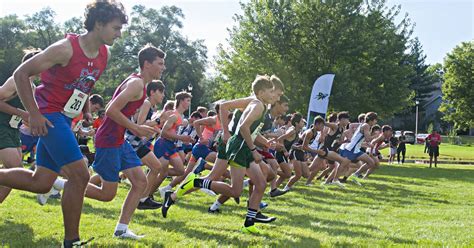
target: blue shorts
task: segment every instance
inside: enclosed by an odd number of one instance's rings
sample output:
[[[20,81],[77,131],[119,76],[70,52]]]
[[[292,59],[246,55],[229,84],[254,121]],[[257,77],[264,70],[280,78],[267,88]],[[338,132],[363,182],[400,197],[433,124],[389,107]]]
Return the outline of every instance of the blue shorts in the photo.
[[[160,137],[156,141],[154,145],[154,153],[158,159],[162,157],[163,157],[167,160],[171,160],[169,159],[174,156],[173,155],[177,154],[177,149],[174,142]]]
[[[48,134],[39,138],[37,145],[37,153],[36,155],[37,165],[47,168],[59,174],[63,166],[76,161],[83,159],[83,156],[81,152],[75,136],[71,129],[71,118],[67,117],[59,112],[54,113],[42,114],[53,124],[54,128],[48,126]]]
[[[348,150],[342,149],[341,149],[339,153],[341,156],[346,158],[354,162],[358,160],[356,159],[365,153],[361,151],[360,151],[356,153],[353,152]]]
[[[22,151],[24,153],[32,152],[38,143],[39,137],[32,136],[30,135],[24,134],[20,132],[20,136]]]
[[[192,155],[196,161],[200,158],[202,158],[202,161],[199,166],[195,169],[194,173],[198,173],[202,172],[205,168],[205,163],[206,165],[205,159],[212,151],[205,145],[197,143],[193,148],[192,151]]]
[[[193,148],[192,150],[192,154],[193,156],[196,160],[200,158],[205,159],[212,151],[205,145],[197,143]]]
[[[94,162],[92,166],[95,172],[99,174],[105,181],[112,182],[119,182],[119,172],[128,169],[135,167],[139,167],[143,164],[132,147],[126,140],[120,147],[106,148],[96,148],[95,158]]]

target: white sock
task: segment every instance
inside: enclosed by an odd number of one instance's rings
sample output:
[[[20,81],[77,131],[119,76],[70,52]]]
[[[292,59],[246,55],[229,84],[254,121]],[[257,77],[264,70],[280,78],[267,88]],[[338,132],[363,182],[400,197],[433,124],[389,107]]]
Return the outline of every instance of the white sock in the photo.
[[[143,197],[145,198],[141,198],[140,201],[141,202],[143,203],[144,202],[149,198],[147,197]]]
[[[213,211],[214,211],[218,209],[222,204],[217,200],[212,204],[213,205],[209,208]]]
[[[286,185],[283,190],[284,191],[288,191],[292,188],[290,187],[289,187]]]
[[[115,229],[115,231],[126,231],[128,229],[128,225],[126,224],[118,223]]]
[[[60,191],[64,189],[65,183],[68,181],[66,180],[61,178],[57,178],[54,183],[53,186],[56,189]]]

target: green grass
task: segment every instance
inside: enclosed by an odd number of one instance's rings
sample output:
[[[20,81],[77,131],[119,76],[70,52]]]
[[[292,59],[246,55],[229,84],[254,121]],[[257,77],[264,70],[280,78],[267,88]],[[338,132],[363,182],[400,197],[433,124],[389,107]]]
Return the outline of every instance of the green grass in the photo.
[[[474,146],[463,146],[455,145],[444,143],[442,143],[439,149],[440,153],[439,160],[463,160],[474,161]],[[419,144],[415,145],[407,144],[406,147],[407,148],[406,155],[407,158],[414,158],[418,159],[420,158],[425,159],[429,159],[429,155],[426,153],[424,153],[424,145]],[[388,148],[382,150],[382,154],[383,154],[385,158],[388,158],[389,150]]]
[[[474,166],[442,165],[436,169],[429,169],[424,166],[408,164],[403,166],[382,166],[365,184],[363,188],[349,183],[346,190],[335,189],[323,190],[317,186],[307,187],[300,181],[293,192],[276,199],[264,198],[270,205],[266,213],[278,217],[277,221],[270,225],[258,224],[265,233],[259,236],[244,235],[238,231],[243,222],[246,204],[236,205],[233,201],[222,207],[223,214],[217,215],[207,214],[207,208],[215,199],[199,192],[186,196],[176,205],[171,208],[167,219],[162,219],[160,211],[137,211],[130,227],[137,233],[147,235],[142,241],[124,241],[111,238],[120,210],[121,205],[127,191],[127,186],[121,185],[117,198],[111,202],[105,203],[87,199],[84,204],[81,226],[81,234],[84,239],[94,237],[93,246],[129,247],[133,246],[173,247],[194,246],[202,247],[229,246],[311,247],[326,246],[423,246],[428,247],[455,246],[474,247]],[[60,202],[53,199],[45,206],[37,205],[34,194],[14,191],[0,207],[0,246],[31,247],[58,246],[63,236]]]

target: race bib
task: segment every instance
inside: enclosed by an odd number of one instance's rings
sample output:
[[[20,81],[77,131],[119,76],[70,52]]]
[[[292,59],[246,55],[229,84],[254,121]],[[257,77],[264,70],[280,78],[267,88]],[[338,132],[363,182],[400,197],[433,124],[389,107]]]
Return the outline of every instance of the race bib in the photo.
[[[22,119],[21,117],[16,115],[12,115],[11,120],[10,118],[9,125],[13,128],[18,129],[19,123],[20,123]]]
[[[74,118],[78,116],[81,112],[88,98],[87,94],[75,88],[73,93],[64,107],[63,111],[65,115],[71,118]]]

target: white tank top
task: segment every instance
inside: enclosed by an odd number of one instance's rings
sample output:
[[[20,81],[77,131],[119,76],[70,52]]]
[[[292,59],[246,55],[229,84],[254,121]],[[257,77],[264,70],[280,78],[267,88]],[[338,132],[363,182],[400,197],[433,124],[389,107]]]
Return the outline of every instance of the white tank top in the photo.
[[[356,153],[360,152],[360,148],[362,143],[364,139],[364,135],[361,131],[362,124],[360,125],[359,125],[351,139],[350,143],[345,145],[344,148],[346,150]]]

